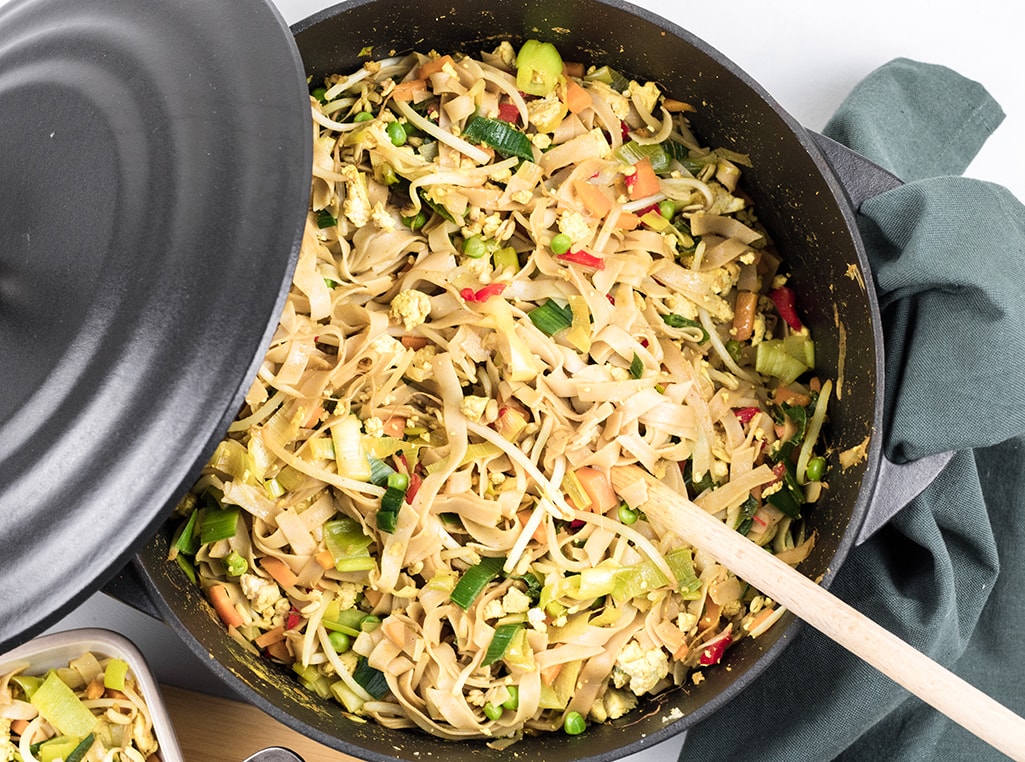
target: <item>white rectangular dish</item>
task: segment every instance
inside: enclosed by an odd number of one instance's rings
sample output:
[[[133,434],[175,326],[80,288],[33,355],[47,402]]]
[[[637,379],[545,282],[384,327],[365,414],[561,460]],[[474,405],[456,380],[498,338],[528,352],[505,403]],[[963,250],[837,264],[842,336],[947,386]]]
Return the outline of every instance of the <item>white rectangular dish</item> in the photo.
[[[42,636],[28,642],[0,656],[0,674],[4,674],[16,664],[27,662],[31,665],[26,674],[39,674],[51,669],[67,667],[69,661],[91,651],[99,658],[110,657],[120,658],[127,663],[151,715],[155,736],[159,744],[158,754],[161,762],[185,762],[159,688],[142,653],[130,640],[114,632],[99,628],[82,628]]]

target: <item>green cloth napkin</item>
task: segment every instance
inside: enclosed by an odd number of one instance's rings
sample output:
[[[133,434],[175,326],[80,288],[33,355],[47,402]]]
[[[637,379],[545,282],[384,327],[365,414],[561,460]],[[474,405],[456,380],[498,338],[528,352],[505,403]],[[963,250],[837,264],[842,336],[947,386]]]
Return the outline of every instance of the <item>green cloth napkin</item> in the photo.
[[[1025,713],[1025,301],[1025,209],[1005,188],[959,176],[1004,115],[982,86],[944,67],[897,58],[871,73],[849,95],[823,132],[901,177],[905,185],[863,202],[857,218],[876,280],[883,321],[886,356],[884,453],[895,464],[953,450],[953,455],[933,483],[847,558],[831,588],[839,597],[1021,715]],[[688,733],[681,754],[682,761],[730,760],[999,760],[1005,757],[806,625],[774,663],[737,698]]]

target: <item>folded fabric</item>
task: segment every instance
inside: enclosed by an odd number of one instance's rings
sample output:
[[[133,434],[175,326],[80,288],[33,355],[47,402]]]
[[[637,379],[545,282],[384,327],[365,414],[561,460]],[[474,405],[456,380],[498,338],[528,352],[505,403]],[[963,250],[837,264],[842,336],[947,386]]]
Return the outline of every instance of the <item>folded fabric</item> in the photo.
[[[884,453],[897,464],[953,450],[940,475],[882,528],[850,553],[831,588],[839,597],[1020,714],[1025,714],[1025,639],[1020,636],[1025,607],[1025,398],[1025,207],[1003,187],[959,176],[1004,115],[982,86],[945,67],[897,58],[871,73],[849,95],[823,132],[901,177],[906,184],[865,201],[856,216],[877,283],[886,351]],[[689,732],[680,756],[683,762],[730,759],[789,760],[997,760],[1006,758],[807,626],[775,661],[739,697]]]

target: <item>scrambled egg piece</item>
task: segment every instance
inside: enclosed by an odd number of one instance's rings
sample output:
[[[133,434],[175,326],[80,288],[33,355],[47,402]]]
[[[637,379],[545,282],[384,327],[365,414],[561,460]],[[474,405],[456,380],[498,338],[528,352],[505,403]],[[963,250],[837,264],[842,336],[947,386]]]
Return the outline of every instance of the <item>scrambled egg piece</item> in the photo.
[[[586,220],[580,213],[571,211],[563,211],[559,219],[558,224],[559,230],[566,235],[575,243],[587,240],[590,235],[590,228]]]
[[[616,91],[610,86],[604,83],[597,81],[592,81],[588,83],[588,87],[596,90],[599,98],[606,100],[609,104],[613,112],[619,119],[624,120],[629,116],[631,106],[630,99],[622,94]]]
[[[431,375],[433,359],[437,354],[437,347],[433,345],[428,345],[415,351],[412,361],[407,369],[406,374],[411,380],[421,382]]]
[[[663,649],[645,649],[635,640],[631,640],[618,656],[613,670],[612,679],[616,688],[622,688],[628,685],[631,692],[639,696],[652,690],[663,679],[669,674],[668,656]]]
[[[531,603],[529,597],[517,588],[511,586],[503,598],[490,600],[485,606],[483,614],[485,619],[497,619],[509,614],[514,614],[528,612]]]
[[[263,624],[272,624],[275,617],[287,612],[291,605],[288,599],[282,595],[281,590],[275,582],[247,572],[242,575],[239,580],[243,593],[250,602],[253,609],[260,617]]]
[[[425,322],[431,311],[431,304],[428,295],[415,289],[409,289],[398,293],[392,302],[390,312],[391,317],[402,321],[406,330],[410,331]]]
[[[600,723],[621,717],[633,709],[637,704],[637,697],[629,692],[608,688],[604,694],[591,708],[589,715],[593,721]]]
[[[364,420],[364,430],[367,435],[377,438],[384,436],[384,429],[383,422],[378,416],[371,416]]]
[[[650,81],[642,85],[635,81],[631,81],[626,94],[630,97],[636,99],[640,107],[649,113],[653,113],[657,105],[660,94],[656,83]]]
[[[13,762],[16,758],[17,748],[11,740],[10,731],[11,719],[0,718],[0,762]]]
[[[369,345],[369,349],[378,356],[379,360],[388,367],[392,367],[396,365],[401,357],[406,353],[406,348],[399,340],[387,334],[382,333],[373,339]]]
[[[361,227],[367,224],[372,219],[373,209],[369,196],[364,175],[352,164],[342,164],[337,170],[344,175],[348,181],[345,186],[345,196],[342,209],[347,219],[356,227]]]
[[[554,131],[562,121],[566,113],[565,103],[559,98],[556,90],[541,98],[534,99],[527,102],[529,120],[537,132],[545,133]]]
[[[531,603],[530,599],[527,595],[517,588],[511,587],[503,598],[502,603],[504,611],[510,614],[527,612],[530,608]]]
[[[465,395],[460,403],[460,410],[467,418],[476,422],[480,420],[483,416],[490,398],[473,395]]]

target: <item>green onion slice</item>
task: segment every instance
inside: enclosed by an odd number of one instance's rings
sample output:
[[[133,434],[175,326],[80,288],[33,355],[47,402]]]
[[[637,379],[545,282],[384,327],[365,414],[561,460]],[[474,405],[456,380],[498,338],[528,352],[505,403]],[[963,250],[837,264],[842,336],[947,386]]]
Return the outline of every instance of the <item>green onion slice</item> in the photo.
[[[369,665],[365,657],[360,656],[352,675],[353,679],[373,697],[378,700],[390,691],[385,675],[379,670]]]
[[[485,655],[482,665],[486,667],[503,658],[510,644],[516,635],[523,627],[523,623],[505,623],[496,627],[495,632]]]
[[[200,541],[203,545],[234,537],[241,510],[236,506],[228,506],[220,509],[203,508],[199,523]]]
[[[476,142],[484,144],[492,148],[505,159],[514,156],[527,161],[534,161],[533,146],[529,138],[522,132],[507,122],[501,120],[475,115],[468,122],[463,131],[463,137]]]
[[[573,318],[571,309],[560,305],[551,298],[528,313],[528,317],[537,328],[548,335],[553,336],[560,331],[571,327]]]
[[[481,562],[467,570],[459,580],[450,594],[451,601],[466,611],[490,582],[499,575],[506,561],[505,557],[485,557]]]

